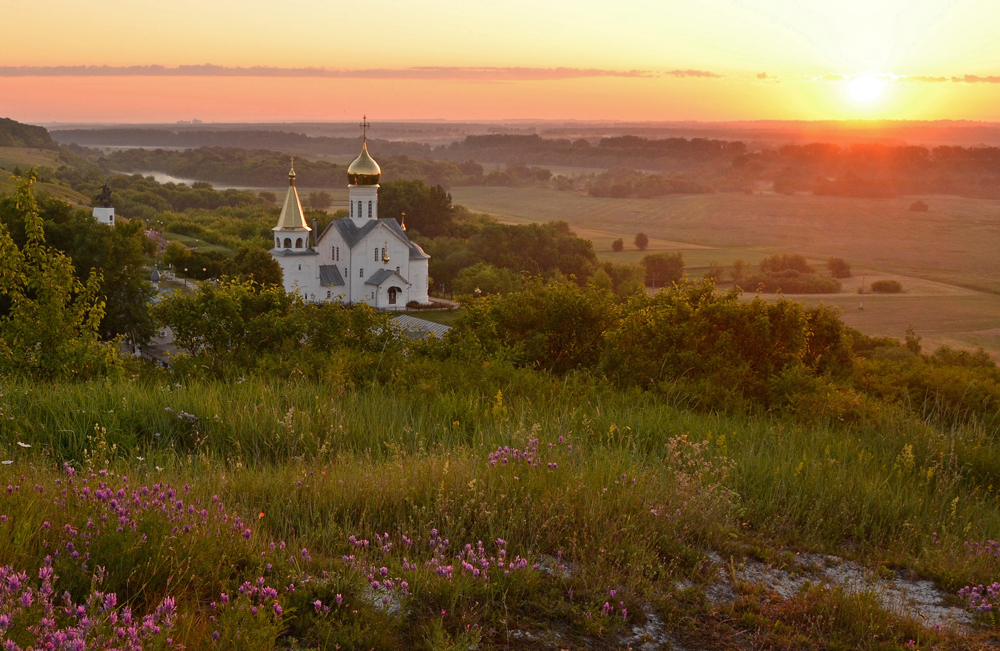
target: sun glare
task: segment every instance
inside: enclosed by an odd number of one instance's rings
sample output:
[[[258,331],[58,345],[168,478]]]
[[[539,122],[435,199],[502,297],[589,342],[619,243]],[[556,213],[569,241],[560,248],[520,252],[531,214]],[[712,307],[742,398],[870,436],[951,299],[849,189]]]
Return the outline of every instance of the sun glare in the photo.
[[[847,90],[849,95],[854,102],[861,104],[870,104],[876,101],[883,95],[886,85],[886,81],[875,75],[862,75],[851,78],[847,83]]]

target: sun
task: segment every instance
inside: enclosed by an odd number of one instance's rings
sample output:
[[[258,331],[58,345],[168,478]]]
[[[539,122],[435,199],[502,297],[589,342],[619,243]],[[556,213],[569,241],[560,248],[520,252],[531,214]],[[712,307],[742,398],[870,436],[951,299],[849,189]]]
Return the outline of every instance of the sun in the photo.
[[[847,82],[847,92],[853,101],[860,104],[871,104],[880,99],[884,92],[886,87],[886,81],[879,76],[868,74],[851,77]]]

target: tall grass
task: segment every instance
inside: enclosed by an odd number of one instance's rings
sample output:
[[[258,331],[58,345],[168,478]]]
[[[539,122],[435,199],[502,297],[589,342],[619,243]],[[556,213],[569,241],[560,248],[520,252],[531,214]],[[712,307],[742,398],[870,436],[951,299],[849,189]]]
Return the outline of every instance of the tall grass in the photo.
[[[22,489],[0,497],[0,512],[16,518],[0,526],[0,555],[29,568],[47,555],[39,524],[83,517],[45,493],[27,490],[36,483],[52,492],[61,463],[146,484],[189,485],[191,500],[219,500],[254,531],[248,543],[227,538],[161,560],[162,550],[130,542],[130,556],[115,557],[115,542],[93,547],[116,576],[109,580],[138,605],[152,608],[175,585],[190,593],[180,606],[181,637],[195,646],[213,633],[203,604],[211,595],[258,575],[309,585],[283,601],[297,610],[263,627],[272,638],[283,627],[303,641],[393,647],[391,631],[412,646],[428,646],[431,639],[456,641],[480,627],[488,640],[504,625],[496,610],[506,598],[507,618],[569,628],[577,635],[614,636],[630,615],[607,617],[601,609],[610,588],[621,587],[634,614],[646,603],[660,603],[676,578],[704,581],[703,550],[762,553],[781,547],[818,550],[917,570],[954,588],[995,579],[996,559],[969,556],[962,542],[1000,539],[998,499],[1000,452],[993,434],[973,424],[937,428],[891,407],[870,410],[863,420],[804,423],[768,415],[723,415],[682,411],[645,393],[616,391],[582,377],[561,378],[486,366],[472,380],[445,373],[403,378],[388,386],[355,388],[302,381],[190,381],[181,385],[143,377],[54,386],[10,383],[0,397],[0,458],[0,486],[19,484]],[[457,545],[504,540],[508,550],[540,566],[524,575],[483,583],[462,575],[446,582],[428,568],[429,548],[404,549],[403,540],[429,541],[435,529]],[[381,565],[391,578],[407,577],[413,592],[403,619],[388,617],[365,587],[367,568]],[[354,548],[348,537],[375,542],[376,533],[396,545],[385,553]],[[359,613],[311,609],[314,598],[329,606],[337,593]],[[297,553],[277,556],[267,545],[281,542]],[[217,566],[212,545],[226,552],[225,569]],[[144,570],[131,578],[121,561]]]

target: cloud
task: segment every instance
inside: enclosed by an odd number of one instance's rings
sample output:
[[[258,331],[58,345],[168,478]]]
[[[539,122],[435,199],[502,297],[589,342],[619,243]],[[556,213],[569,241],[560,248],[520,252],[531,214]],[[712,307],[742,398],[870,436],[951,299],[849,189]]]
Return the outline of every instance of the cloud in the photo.
[[[206,64],[169,67],[158,65],[132,66],[38,66],[0,67],[0,77],[114,77],[123,76],[164,77],[183,76],[212,77],[290,77],[325,78],[447,80],[518,81],[555,80],[602,77],[655,78],[658,74],[652,71],[636,70],[623,71],[587,68],[465,67],[422,67],[343,70],[309,67],[300,68],[252,67],[233,67]],[[684,71],[676,70],[664,74],[679,76],[720,77],[714,73],[692,70]]]
[[[679,78],[683,77],[720,78],[722,78],[722,75],[709,71],[695,70],[674,70],[670,71],[666,71],[664,74]]]
[[[1000,76],[988,76],[984,77],[973,75],[965,75],[962,77],[952,77],[951,80],[956,83],[987,83],[991,84],[1000,83]]]

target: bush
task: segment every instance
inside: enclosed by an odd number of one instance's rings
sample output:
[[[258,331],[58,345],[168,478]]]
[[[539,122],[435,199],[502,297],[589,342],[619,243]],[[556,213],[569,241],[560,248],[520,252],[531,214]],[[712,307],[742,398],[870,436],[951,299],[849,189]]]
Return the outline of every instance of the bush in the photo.
[[[789,270],[794,270],[804,274],[811,274],[816,272],[807,262],[804,256],[800,254],[774,254],[761,260],[759,267],[761,272],[767,274]]]
[[[826,265],[832,277],[837,278],[849,278],[852,276],[850,264],[841,258],[832,257],[827,260]]]
[[[642,264],[645,269],[645,278],[647,286],[662,287],[682,281],[684,273],[684,263],[682,254],[679,252],[674,254],[657,254],[647,255],[642,259]]]
[[[644,233],[640,232],[635,236],[634,243],[636,247],[640,250],[645,250],[648,246],[649,240],[648,236]]]
[[[828,294],[840,292],[842,286],[840,282],[832,278],[810,274],[800,274],[794,270],[786,270],[786,271],[774,274],[751,276],[737,283],[737,287],[745,291],[752,292],[761,291],[765,293],[810,294]]]
[[[900,293],[903,291],[902,285],[898,281],[892,280],[879,280],[873,282],[871,285],[872,292],[877,293],[885,293],[889,294]]]
[[[714,261],[709,264],[708,269],[704,272],[703,277],[705,279],[709,279],[717,282],[721,280],[724,273],[724,269],[722,265]]]
[[[920,212],[926,212],[930,209],[928,205],[922,201],[919,200],[912,203],[909,207],[909,211]]]
[[[622,238],[617,238],[619,239],[614,240],[612,244],[612,251],[619,252],[623,251],[624,247],[624,243]]]

